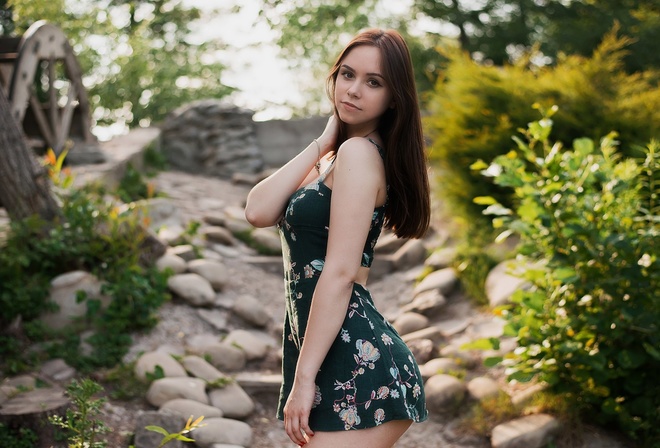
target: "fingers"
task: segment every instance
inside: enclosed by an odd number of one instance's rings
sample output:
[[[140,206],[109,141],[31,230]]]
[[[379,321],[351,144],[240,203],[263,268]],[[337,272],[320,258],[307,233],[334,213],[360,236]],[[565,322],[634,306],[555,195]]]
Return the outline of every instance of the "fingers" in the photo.
[[[307,441],[302,431],[308,432],[305,427],[309,429],[307,422],[307,417],[303,418],[298,415],[290,415],[293,413],[285,411],[285,420],[284,418],[285,431],[291,440],[297,445],[301,446],[307,443]],[[304,427],[301,427],[301,421],[304,421]]]
[[[291,441],[299,446],[305,445],[310,437],[314,436],[314,432],[309,426],[309,414],[292,412],[285,409],[284,412],[284,430],[291,440]]]

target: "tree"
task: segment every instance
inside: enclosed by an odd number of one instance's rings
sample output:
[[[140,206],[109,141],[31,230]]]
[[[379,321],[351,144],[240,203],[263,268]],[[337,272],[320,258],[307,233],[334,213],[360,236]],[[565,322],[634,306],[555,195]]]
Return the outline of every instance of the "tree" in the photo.
[[[192,24],[202,16],[199,9],[185,6],[182,0],[91,0],[84,2],[69,0],[0,0],[0,17],[10,16],[18,35],[36,21],[42,19],[55,23],[64,31],[73,45],[82,66],[96,124],[135,126],[161,120],[168,112],[184,103],[201,98],[221,98],[233,90],[222,84],[220,78],[224,65],[209,60],[214,53],[223,48],[221,42],[196,43],[191,40]]]
[[[51,193],[47,174],[45,169],[39,165],[32,151],[28,149],[18,125],[11,116],[9,103],[3,89],[0,87],[0,146],[3,150],[3,161],[0,165],[0,201],[12,219],[22,219],[36,214],[48,222],[60,214],[58,205]]]
[[[405,37],[410,49],[416,76],[418,91],[430,90],[435,83],[440,64],[444,59],[435,48],[444,41],[432,35],[410,34],[408,24],[410,16],[389,13],[385,2],[381,0],[339,0],[319,2],[311,2],[304,0],[262,0],[261,15],[267,22],[271,28],[279,33],[278,44],[294,69],[315,79],[307,89],[309,103],[307,113],[318,113],[324,98],[323,83],[330,67],[341,50],[359,30],[370,27],[395,28]]]

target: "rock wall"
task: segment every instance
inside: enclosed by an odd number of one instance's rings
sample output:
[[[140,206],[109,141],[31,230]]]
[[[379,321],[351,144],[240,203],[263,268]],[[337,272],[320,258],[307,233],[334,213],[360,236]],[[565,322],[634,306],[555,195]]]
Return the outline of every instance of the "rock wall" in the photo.
[[[264,161],[258,145],[251,111],[227,104],[219,100],[210,99],[193,102],[176,109],[168,116],[162,125],[161,148],[171,167],[183,171],[226,178],[230,177],[235,173],[256,173],[264,169]]]
[[[254,122],[252,118],[253,112],[216,100],[209,99],[191,103],[177,109],[170,114],[162,125],[161,148],[172,168],[188,172],[230,179],[236,173],[256,174],[264,169],[282,166],[304,148],[323,131],[327,117],[317,117],[301,119]]]

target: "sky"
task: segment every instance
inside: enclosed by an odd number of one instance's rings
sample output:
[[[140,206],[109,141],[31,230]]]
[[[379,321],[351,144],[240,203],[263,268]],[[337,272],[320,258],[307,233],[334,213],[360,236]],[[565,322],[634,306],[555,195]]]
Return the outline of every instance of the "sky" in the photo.
[[[279,47],[275,44],[276,35],[259,16],[259,0],[241,0],[240,11],[227,14],[209,14],[212,18],[202,19],[197,32],[193,33],[193,38],[203,40],[218,39],[228,45],[228,49],[217,56],[228,68],[222,72],[222,82],[241,90],[228,99],[236,105],[257,111],[254,117],[256,121],[277,118],[287,119],[291,117],[291,107],[302,106],[305,99],[297,88],[296,74],[288,68],[288,63],[280,53]],[[204,0],[185,0],[185,4],[197,7],[209,13],[218,3]],[[223,7],[238,3],[222,1]]]
[[[275,42],[277,36],[259,16],[261,0],[225,0],[218,2],[203,0],[184,0],[184,4],[197,7],[208,13],[208,18],[201,21],[193,38],[202,40],[217,39],[229,45],[228,49],[217,56],[228,68],[222,72],[222,82],[241,90],[228,99],[236,105],[257,111],[253,118],[257,121],[273,119],[289,119],[292,114],[292,108],[302,108],[306,102],[299,86],[303,84],[318,84],[322,90],[325,83],[308,79],[308,74],[290,70],[286,59]],[[382,0],[381,15],[402,13],[410,8],[411,0]],[[230,11],[233,6],[240,4],[240,11],[223,14],[210,13],[219,3],[223,9]],[[431,24],[418,23],[417,26],[427,29]]]

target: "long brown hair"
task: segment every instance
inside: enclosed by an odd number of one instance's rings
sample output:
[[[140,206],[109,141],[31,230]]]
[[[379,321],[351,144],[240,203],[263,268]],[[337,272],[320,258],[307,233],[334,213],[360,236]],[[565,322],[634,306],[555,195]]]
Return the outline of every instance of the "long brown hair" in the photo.
[[[332,68],[326,81],[327,93],[333,104],[337,76],[344,57],[354,48],[361,45],[369,45],[378,48],[381,54],[382,74],[392,94],[394,107],[389,109],[380,117],[378,130],[385,147],[385,170],[388,187],[388,200],[385,213],[386,224],[398,237],[422,237],[428,229],[430,221],[430,191],[420,113],[410,53],[402,36],[395,30],[370,29],[357,34],[340,54]],[[347,130],[345,124],[339,119],[338,112],[335,106],[334,113],[340,123],[337,148],[347,139]]]

